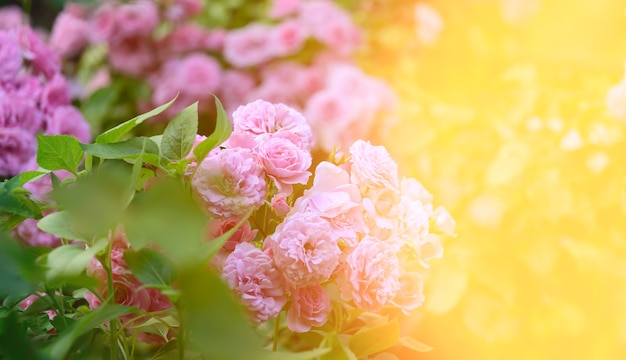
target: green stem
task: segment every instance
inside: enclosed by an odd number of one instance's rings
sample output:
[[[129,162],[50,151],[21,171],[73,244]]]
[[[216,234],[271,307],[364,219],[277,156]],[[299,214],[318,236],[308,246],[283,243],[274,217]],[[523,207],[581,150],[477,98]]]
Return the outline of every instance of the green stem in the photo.
[[[275,319],[274,329],[273,342],[272,351],[277,351],[278,341],[279,334],[280,330],[280,312]]]
[[[111,253],[113,240],[112,239],[109,241],[108,248],[106,266],[104,266],[107,274],[107,293],[108,297],[107,301],[114,303],[115,296],[114,291],[115,293],[113,281],[112,270]],[[110,322],[110,352],[111,350],[110,359],[113,360],[118,360],[117,345],[117,319],[111,319]]]

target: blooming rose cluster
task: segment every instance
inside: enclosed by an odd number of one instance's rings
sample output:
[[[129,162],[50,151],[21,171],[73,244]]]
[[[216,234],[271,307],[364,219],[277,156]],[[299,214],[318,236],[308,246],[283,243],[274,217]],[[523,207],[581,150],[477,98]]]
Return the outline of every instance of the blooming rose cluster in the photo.
[[[70,86],[60,72],[59,56],[28,25],[22,25],[20,12],[12,8],[2,9],[0,17],[4,20],[0,26],[0,178],[12,177],[20,172],[37,169],[36,158],[36,134],[57,135],[62,134],[74,136],[85,143],[90,140],[90,127],[84,120],[81,114],[71,103],[72,96]]]
[[[397,307],[406,313],[420,306],[424,300],[422,285],[431,260],[442,256],[441,236],[454,234],[454,221],[443,207],[433,208],[431,195],[416,179],[399,178],[397,166],[384,147],[361,140],[355,142],[349,149],[348,159],[321,162],[316,167],[312,185],[299,196],[294,195],[292,185],[308,183],[312,132],[301,114],[283,104],[274,104],[259,100],[238,108],[233,114],[233,133],[224,146],[210,153],[196,168],[191,181],[193,190],[205,209],[214,217],[209,226],[212,238],[225,233],[249,213],[252,220],[272,210],[273,218],[279,223],[274,229],[259,221],[245,221],[224,246],[213,263],[259,324],[277,316],[282,310],[286,310],[288,328],[299,333],[325,324],[332,309],[332,301],[347,302],[361,309],[375,312],[387,307]],[[329,287],[336,287],[340,295],[332,299]]]
[[[198,0],[154,1],[135,0],[127,2],[108,1],[91,12],[72,4],[57,18],[52,33],[53,44],[66,58],[70,58],[86,46],[107,45],[106,61],[85,87],[90,92],[109,83],[119,77],[132,77],[135,83],[139,80],[146,81],[150,90],[149,99],[142,99],[142,109],[161,105],[178,95],[177,101],[159,119],[168,119],[193,102],[199,101],[200,112],[207,113],[213,110],[211,93],[217,94],[229,112],[236,110],[238,106],[260,99],[276,103],[284,103],[305,114],[313,128],[316,148],[329,153],[336,144],[347,147],[356,139],[380,132],[378,119],[389,116],[395,105],[393,92],[382,81],[366,75],[350,58],[363,40],[361,32],[348,13],[330,0],[268,0],[267,12],[247,21],[245,26],[217,28],[202,18],[203,2]]]

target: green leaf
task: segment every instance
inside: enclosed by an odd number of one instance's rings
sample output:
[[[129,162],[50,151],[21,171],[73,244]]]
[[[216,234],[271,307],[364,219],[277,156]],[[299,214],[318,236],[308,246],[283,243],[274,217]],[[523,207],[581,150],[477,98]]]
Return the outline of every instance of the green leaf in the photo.
[[[28,171],[24,172],[16,176],[15,178],[19,179],[19,186],[21,186],[30,181],[38,179],[42,176],[47,174],[51,172],[48,170],[42,169],[44,170]]]
[[[17,312],[15,311],[9,311],[7,312],[0,313],[0,348],[2,357],[8,359],[42,359],[41,355],[37,353],[36,348],[27,335],[27,329],[25,324],[21,322]]]
[[[144,160],[155,165],[159,165],[159,148],[157,144],[149,138],[145,137],[138,137],[124,141],[112,143],[98,144],[81,144],[82,149],[89,154],[104,159],[114,159],[137,158],[140,154],[144,153]]]
[[[84,153],[80,146],[79,141],[74,137],[66,135],[45,135],[37,134],[38,143],[37,154],[36,158],[38,165],[48,170],[66,170],[76,175],[76,169],[83,160]]]
[[[190,340],[192,349],[196,349],[214,359],[254,359],[262,347],[262,341],[250,324],[242,306],[233,296],[232,292],[217,274],[205,266],[197,266],[182,273],[180,279],[181,301],[184,311],[184,321],[190,331]]]
[[[101,129],[102,125],[110,111],[110,110],[120,96],[122,88],[121,84],[119,82],[115,82],[110,86],[96,90],[81,106],[81,111],[90,124],[97,130]]]
[[[175,264],[167,257],[158,251],[153,249],[145,247],[137,251],[129,249],[124,252],[124,259],[136,278],[140,280],[143,284],[148,286],[157,285],[165,285],[169,286],[173,284],[177,277],[177,269]]]
[[[56,248],[40,259],[45,260],[45,264],[48,268],[45,276],[49,286],[61,285],[79,280],[80,283],[83,280],[82,276],[91,260],[96,254],[107,246],[108,242],[106,239],[101,239],[95,243],[92,247],[85,249],[76,245],[66,245]]]
[[[96,143],[100,144],[117,142],[119,140],[137,126],[147,119],[154,116],[158,115],[164,111],[173,104],[177,97],[176,97],[167,103],[160,106],[146,113],[140,115],[117,126],[113,128],[108,130],[96,137]]]
[[[329,353],[331,349],[329,348],[318,348],[312,350],[294,353],[295,352],[290,352],[280,351],[274,352],[264,351],[259,353],[255,358],[265,360],[311,360],[321,358],[319,357]]]
[[[403,346],[409,349],[419,352],[428,352],[433,350],[433,348],[432,347],[421,342],[412,337],[408,336],[406,336],[399,339],[398,343]]]
[[[392,320],[379,326],[365,328],[353,335],[348,342],[351,350],[353,351],[357,358],[362,358],[387,349],[393,346],[398,342],[400,335],[400,329],[397,317]]]
[[[20,189],[22,188],[17,188],[10,192],[3,191],[5,190],[0,188],[0,212],[4,212],[17,215],[23,218],[41,218],[42,214],[40,209],[36,202],[35,202],[27,196],[14,190]]]
[[[213,133],[195,147],[193,152],[199,164],[210,152],[210,151],[221,144],[229,138],[232,132],[232,125],[221,103],[216,96],[215,100],[217,111],[216,127]]]
[[[182,159],[188,155],[193,146],[198,129],[198,103],[197,101],[180,112],[170,121],[165,129],[160,143],[163,156],[171,160],[177,160]]]
[[[78,320],[68,329],[57,337],[55,341],[44,351],[53,359],[64,359],[74,343],[79,337],[96,327],[108,321],[136,311],[132,308],[121,305],[104,303],[99,307]]]
[[[39,280],[43,278],[44,269],[35,263],[36,256],[31,250],[22,248],[16,243],[4,232],[0,232],[0,299],[10,295],[17,296],[22,295],[26,296],[34,291]]]
[[[86,241],[90,240],[88,235],[82,233],[76,228],[74,220],[69,211],[60,211],[49,214],[38,221],[37,226],[40,230],[65,239],[81,241]]]
[[[330,351],[321,357],[322,360],[357,360],[357,358],[353,352],[346,346],[337,333],[331,333],[333,334],[328,334],[323,343],[325,346],[329,347]]]

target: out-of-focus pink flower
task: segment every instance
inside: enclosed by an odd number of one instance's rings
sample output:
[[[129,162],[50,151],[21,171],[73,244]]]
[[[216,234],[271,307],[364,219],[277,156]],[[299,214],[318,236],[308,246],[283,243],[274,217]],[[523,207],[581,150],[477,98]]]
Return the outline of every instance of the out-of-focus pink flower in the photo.
[[[395,235],[408,243],[409,245],[414,246],[429,232],[429,216],[431,211],[430,204],[426,205],[418,201],[414,201],[406,197],[401,197],[399,202],[388,212],[395,223],[394,225]]]
[[[333,235],[328,222],[317,215],[309,212],[301,213],[296,212],[285,219],[277,228],[274,234],[266,239],[264,245],[264,249],[270,249],[278,268],[291,286],[298,287],[318,284],[329,278],[339,263],[340,250],[336,239]]]
[[[278,135],[270,138],[259,145],[257,153],[267,173],[274,181],[279,191],[289,194],[292,192],[292,185],[297,184],[306,184],[311,174],[308,170],[311,165],[312,161],[310,152],[303,150],[287,137]]]
[[[51,116],[47,119],[46,134],[51,135],[70,135],[75,137],[83,143],[88,143],[91,139],[90,126],[84,119],[79,110],[69,104],[65,106],[60,106],[56,108]]]
[[[239,219],[262,205],[267,193],[264,170],[258,159],[251,149],[243,148],[228,148],[206,157],[198,167],[192,181],[192,187],[195,193],[204,204],[207,210],[214,216],[220,219]]]
[[[383,146],[372,146],[369,141],[358,140],[350,147],[351,161],[351,179],[353,183],[363,186],[374,188],[398,189],[398,172],[397,165]]]
[[[287,325],[289,329],[295,332],[307,332],[314,326],[321,326],[325,324],[332,309],[329,293],[320,284],[296,289],[291,292],[291,306],[287,313]]]
[[[260,137],[265,138],[265,135],[286,132],[291,134],[301,141],[300,145],[302,149],[308,150],[312,143],[312,132],[310,127],[303,116],[295,110],[283,104],[274,104],[261,100],[257,100],[238,108],[233,114],[233,130],[237,132],[245,132],[249,133],[255,137]]]
[[[195,15],[202,11],[204,5],[201,0],[175,0],[171,6],[166,9],[165,15],[169,20],[176,21],[183,21],[194,15]]]
[[[259,231],[256,229],[252,230],[250,223],[246,221],[233,233],[223,245],[222,249],[230,252],[234,251],[236,245],[246,242],[252,242]],[[233,220],[225,220],[213,219],[209,221],[208,226],[210,237],[210,241],[226,233],[236,226],[239,221]]]
[[[56,74],[60,73],[60,56],[45,44],[33,30],[27,27],[22,27],[20,30],[20,39],[22,47],[22,56],[31,63],[33,72],[36,74],[42,74],[46,79],[50,79]]]
[[[17,37],[14,32],[4,31],[0,31],[0,84],[4,81],[8,81],[14,79],[19,72],[22,66],[22,58],[20,45]]]
[[[215,50],[217,46],[215,37],[217,32],[210,31],[198,25],[191,23],[186,23],[178,26],[161,41],[161,45],[165,48],[167,52],[166,56],[171,54],[169,53],[182,53],[196,51]]]
[[[230,287],[240,296],[241,300],[259,324],[277,316],[286,302],[284,285],[279,272],[276,268],[271,257],[250,243],[240,243],[225,261],[222,271],[222,276]]]
[[[14,236],[20,240],[25,246],[43,246],[55,248],[61,245],[61,239],[51,234],[41,231],[37,226],[38,220],[34,219],[26,219],[14,228],[12,232]]]
[[[270,45],[270,41],[272,28],[267,25],[258,23],[254,23],[232,31],[227,34],[224,40],[224,49],[223,51],[225,59],[235,67],[242,68],[258,65],[271,59],[272,55]]]
[[[299,21],[311,32],[312,36],[338,53],[342,55],[349,55],[362,43],[362,36],[358,27],[352,21],[349,15],[332,2],[324,0],[316,0],[303,3],[299,11]]]
[[[342,300],[353,300],[357,307],[369,311],[376,311],[390,303],[400,289],[401,285],[399,281],[400,271],[398,259],[393,250],[384,242],[372,237],[364,237],[356,246],[346,259],[347,266],[338,275],[337,282],[340,287]]]
[[[77,54],[87,43],[88,39],[89,25],[87,21],[77,16],[70,12],[64,11],[55,20],[50,38],[50,46],[59,53],[63,57],[68,58]]]
[[[302,47],[308,35],[307,33],[300,23],[294,20],[289,20],[281,23],[272,29],[270,34],[271,42],[271,53],[277,57],[290,55],[299,51]]]
[[[121,41],[110,45],[109,50],[108,57],[112,68],[127,75],[138,77],[146,74],[155,68],[157,59],[155,57],[155,53],[151,42],[143,38],[136,37],[125,38]]]
[[[18,305],[22,310],[26,310],[39,298],[47,296],[45,293],[37,293],[31,295],[27,297],[18,304]],[[44,312],[47,314],[49,319],[52,320],[58,314],[53,310],[45,310]]]
[[[69,105],[71,101],[71,94],[69,86],[64,77],[59,73],[54,75],[54,77],[44,85],[42,93],[41,104],[42,108],[49,114],[54,112],[57,107]]]
[[[270,18],[277,19],[283,18],[290,15],[296,14],[298,11],[302,1],[300,0],[273,0],[268,11],[268,15]]]
[[[120,31],[116,19],[117,4],[110,2],[105,2],[100,6],[98,7],[91,18],[89,23],[90,27],[89,35],[91,41],[96,43],[109,42],[114,43],[118,41],[119,36],[115,35]]]
[[[255,86],[255,80],[249,73],[239,70],[228,70],[222,72],[221,85],[218,90],[219,92],[220,98],[228,114],[231,113],[246,100],[247,95],[250,93]]]
[[[159,18],[157,5],[153,1],[147,0],[138,0],[128,3],[119,5],[115,13],[116,26],[119,26],[118,30],[122,38],[143,37],[151,35],[151,34],[158,24]]]
[[[304,112],[306,119],[308,119],[315,132],[316,138],[316,145],[325,151],[329,152],[336,146],[346,146],[348,141],[343,141],[346,136],[353,139],[353,136],[348,130],[350,123],[357,119],[356,107],[351,105],[350,101],[345,98],[344,93],[330,89],[325,89],[314,94],[310,97],[305,107]]]
[[[399,278],[400,288],[391,302],[394,305],[401,309],[405,314],[409,315],[409,312],[421,306],[425,299],[423,292],[423,286],[424,280],[422,274],[415,272],[403,271]]]
[[[34,99],[20,96],[13,96],[9,96],[4,98],[0,98],[0,128],[5,127],[19,127],[33,134],[41,130],[43,123],[43,115],[37,107],[37,105]]]
[[[10,6],[7,6],[0,8],[0,30],[7,30],[16,29],[22,26],[23,22],[23,16],[20,7],[14,5]]]
[[[34,134],[23,129],[22,128],[0,128],[0,177],[12,177],[23,171],[25,168],[35,156],[36,152],[36,139]]]

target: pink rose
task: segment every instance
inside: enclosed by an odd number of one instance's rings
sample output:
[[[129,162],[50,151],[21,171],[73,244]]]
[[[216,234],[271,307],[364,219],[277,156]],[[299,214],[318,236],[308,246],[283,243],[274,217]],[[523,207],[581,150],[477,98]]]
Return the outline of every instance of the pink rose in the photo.
[[[87,21],[70,12],[64,11],[55,20],[50,38],[50,46],[55,50],[63,57],[68,58],[75,55],[87,44],[89,27]]]
[[[361,44],[361,35],[359,30],[353,22],[348,14],[332,2],[324,0],[317,0],[303,3],[299,11],[299,19],[310,31],[315,38],[323,44],[329,46],[341,55],[349,55]]]
[[[292,185],[297,184],[306,184],[311,174],[308,169],[311,165],[312,160],[310,152],[303,150],[287,137],[281,136],[273,136],[259,145],[257,153],[268,175],[274,180],[279,191],[289,194],[292,192]]]
[[[351,179],[353,183],[366,187],[396,189],[398,188],[398,174],[397,165],[383,146],[374,146],[367,142],[362,140],[358,140],[350,147],[351,161]]]
[[[318,327],[323,325],[327,322],[328,316],[332,310],[329,293],[320,285],[315,285],[304,287],[293,290],[291,294],[291,306],[287,313],[287,324],[289,329],[295,332],[307,332],[314,326]]]
[[[31,295],[27,297],[18,304],[18,305],[22,310],[26,310],[37,300],[42,297],[44,297],[48,296],[47,294],[43,293],[37,293]],[[47,314],[49,319],[51,320],[56,317],[57,313],[53,310],[46,310],[42,312],[44,312]],[[57,293],[56,292],[55,296],[61,294]]]
[[[45,44],[33,30],[27,27],[22,27],[20,30],[20,39],[22,47],[22,56],[31,63],[33,72],[36,74],[42,74],[47,79],[51,79],[56,74],[60,73],[60,56]]]
[[[390,218],[395,219],[394,229],[395,235],[411,246],[415,246],[421,239],[429,233],[429,217],[431,210],[429,205],[425,205],[418,201],[413,201],[406,197],[401,197],[399,203],[394,206],[391,211],[387,212]]]
[[[264,249],[270,249],[278,268],[291,286],[299,287],[319,284],[330,277],[339,263],[340,250],[336,239],[333,235],[328,222],[315,214],[309,213],[294,213],[286,218],[276,229],[275,233],[266,239],[264,245]]]
[[[288,195],[284,193],[277,193],[272,197],[271,202],[271,206],[277,216],[282,217],[286,216],[289,212],[290,208],[289,204],[287,202],[287,197]]]
[[[36,154],[36,139],[33,133],[27,131],[20,128],[0,128],[0,177],[12,177],[23,171]]]
[[[203,2],[200,0],[175,0],[173,4],[166,10],[166,16],[169,20],[176,21],[183,21],[201,12],[204,6]]]
[[[20,242],[26,246],[44,246],[52,248],[55,248],[61,245],[61,239],[51,234],[41,231],[37,226],[38,220],[34,219],[26,219],[12,230],[13,235],[20,240]]]
[[[227,257],[222,270],[222,276],[230,287],[240,296],[241,300],[259,324],[277,316],[286,302],[286,298],[283,281],[270,256],[249,243],[242,243],[237,245],[233,252]]]
[[[240,105],[241,105],[246,97],[252,90],[255,86],[255,80],[249,73],[239,70],[224,70],[222,74],[221,85],[219,89],[218,89],[221,100],[228,114],[231,113]]]
[[[402,195],[407,197],[412,200],[421,202],[424,204],[429,204],[433,201],[433,196],[428,191],[419,181],[413,178],[409,178],[403,177],[400,184],[400,191]]]
[[[200,51],[214,49],[214,33],[209,31],[198,25],[191,23],[185,23],[177,27],[161,41],[163,45],[167,50],[168,52],[179,53],[183,53],[193,51]]]
[[[369,311],[377,311],[392,301],[401,287],[399,280],[400,272],[398,258],[388,244],[377,239],[369,236],[362,239],[349,254],[346,259],[346,265],[338,275],[337,282],[340,287],[342,300],[353,300],[357,307]]]
[[[71,101],[71,94],[69,86],[65,78],[59,73],[54,76],[48,83],[44,85],[42,94],[41,105],[44,110],[48,113],[52,113],[57,107],[69,105]]]
[[[367,232],[363,217],[363,210],[360,206],[361,196],[356,185],[350,183],[349,175],[346,171],[335,165],[328,162],[321,162],[316,169],[312,187],[305,191],[304,195],[297,200],[294,206],[294,211],[300,212],[307,211],[312,211],[328,221],[331,226],[332,232],[344,245],[355,246],[359,239],[359,235]]]
[[[236,245],[246,242],[251,242],[256,237],[258,230],[256,229],[252,230],[250,223],[246,221],[230,236],[221,249],[231,252],[235,250]],[[223,220],[213,219],[209,221],[208,226],[210,237],[210,241],[226,233],[234,227],[236,226],[239,221],[233,220]]]
[[[255,137],[265,138],[265,135],[286,132],[295,135],[299,146],[303,149],[308,150],[312,142],[312,132],[310,127],[302,115],[294,109],[282,104],[274,104],[261,100],[257,100],[238,108],[233,114],[233,132],[245,132],[249,133]]]
[[[22,67],[22,57],[20,45],[15,33],[6,31],[0,31],[0,82],[14,80]]]
[[[116,9],[115,17],[115,21],[122,38],[141,37],[146,37],[150,35],[158,24],[159,18],[157,5],[153,1],[145,0],[140,0],[121,5]]]
[[[16,29],[22,26],[25,21],[23,21],[23,14],[19,6],[13,5],[8,6],[0,7],[0,30],[7,30]]]
[[[241,148],[228,148],[208,156],[199,165],[191,182],[193,190],[209,212],[214,216],[220,219],[239,219],[262,205],[267,193],[264,170],[258,159],[251,149]]]
[[[143,76],[153,70],[157,65],[155,54],[152,43],[144,38],[136,37],[125,38],[118,42],[109,45],[109,50],[108,57],[112,68],[126,75],[137,77]]]
[[[254,23],[244,27],[233,30],[226,34],[224,41],[224,58],[235,67],[240,68],[248,67],[258,65],[271,59],[272,55],[270,51],[270,41],[271,27],[258,23]]]

